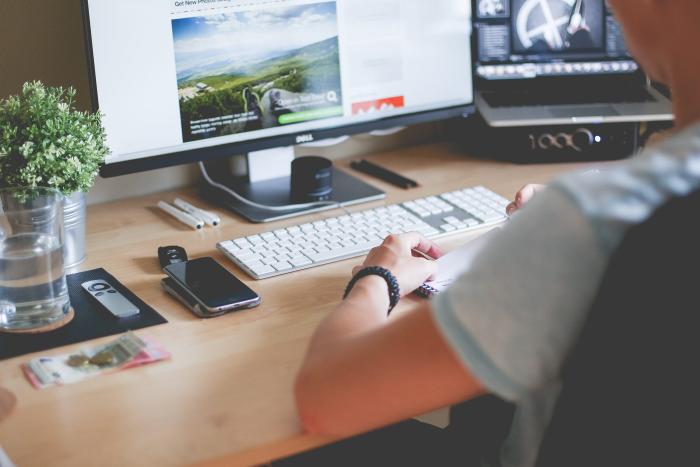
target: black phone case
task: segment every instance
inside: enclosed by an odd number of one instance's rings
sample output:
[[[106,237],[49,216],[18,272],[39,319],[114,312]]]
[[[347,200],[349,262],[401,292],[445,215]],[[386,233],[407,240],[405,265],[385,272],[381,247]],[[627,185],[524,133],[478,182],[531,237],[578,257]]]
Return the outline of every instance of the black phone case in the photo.
[[[168,293],[184,305],[192,312],[199,317],[204,318],[211,318],[223,315],[227,312],[212,313],[202,309],[199,304],[186,289],[182,287],[170,277],[166,277],[161,280],[162,288]]]
[[[182,285],[172,277],[165,267],[164,271],[169,276],[162,279],[161,284],[164,290],[179,301],[197,316],[203,318],[211,318],[221,316],[228,313],[254,308],[258,306],[262,303],[262,299],[256,292],[251,290],[257,297],[255,301],[230,308],[230,309],[213,312],[206,308],[201,306],[200,302],[194,296],[192,292]]]

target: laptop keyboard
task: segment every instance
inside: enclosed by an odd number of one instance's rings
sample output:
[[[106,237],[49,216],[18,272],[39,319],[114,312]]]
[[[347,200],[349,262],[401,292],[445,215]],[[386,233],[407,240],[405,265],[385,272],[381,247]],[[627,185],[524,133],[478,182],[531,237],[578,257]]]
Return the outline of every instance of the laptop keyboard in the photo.
[[[646,88],[631,88],[633,89],[621,90],[617,89],[613,91],[605,90],[597,90],[593,92],[572,91],[565,94],[553,92],[548,93],[527,91],[482,92],[482,96],[492,108],[507,107],[570,105],[605,104],[644,103],[657,101]]]

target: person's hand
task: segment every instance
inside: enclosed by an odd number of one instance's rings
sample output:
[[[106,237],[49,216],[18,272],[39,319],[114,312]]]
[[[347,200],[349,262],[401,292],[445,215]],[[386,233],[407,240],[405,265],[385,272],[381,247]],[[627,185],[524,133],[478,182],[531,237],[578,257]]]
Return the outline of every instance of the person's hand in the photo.
[[[506,212],[509,216],[521,209],[539,192],[543,191],[546,187],[545,185],[533,184],[528,184],[516,193],[514,201],[506,207]]]
[[[407,233],[400,235],[392,235],[386,238],[380,246],[372,249],[361,266],[353,268],[353,276],[362,269],[367,267],[378,266],[389,270],[397,279],[402,297],[411,293],[434,275],[438,269],[435,260],[444,255],[443,251],[435,244],[416,233]]]
[[[654,133],[649,136],[645,145],[647,147],[658,144],[662,142],[673,134],[670,130],[666,130],[668,131],[663,131]]]

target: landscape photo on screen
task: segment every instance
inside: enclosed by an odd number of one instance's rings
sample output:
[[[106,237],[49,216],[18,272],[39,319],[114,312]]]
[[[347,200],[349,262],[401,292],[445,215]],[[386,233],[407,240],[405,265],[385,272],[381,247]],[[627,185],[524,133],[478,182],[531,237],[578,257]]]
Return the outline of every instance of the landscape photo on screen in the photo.
[[[320,2],[311,4],[240,11],[172,20],[178,87],[178,94],[184,141],[186,142],[270,128],[343,115],[336,2]]]
[[[601,49],[604,45],[604,5],[602,0],[515,0],[513,4],[514,40],[514,50],[518,53],[568,52]]]

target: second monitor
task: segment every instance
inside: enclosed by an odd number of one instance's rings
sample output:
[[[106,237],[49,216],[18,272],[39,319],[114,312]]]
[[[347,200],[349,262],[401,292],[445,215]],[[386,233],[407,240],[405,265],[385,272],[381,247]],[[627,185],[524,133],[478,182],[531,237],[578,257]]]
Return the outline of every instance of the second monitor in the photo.
[[[500,127],[519,127],[568,124],[617,123],[669,120],[673,118],[669,101],[648,84],[646,75],[630,54],[613,11],[605,0],[473,0],[475,31],[475,68],[478,109],[490,125]]]

